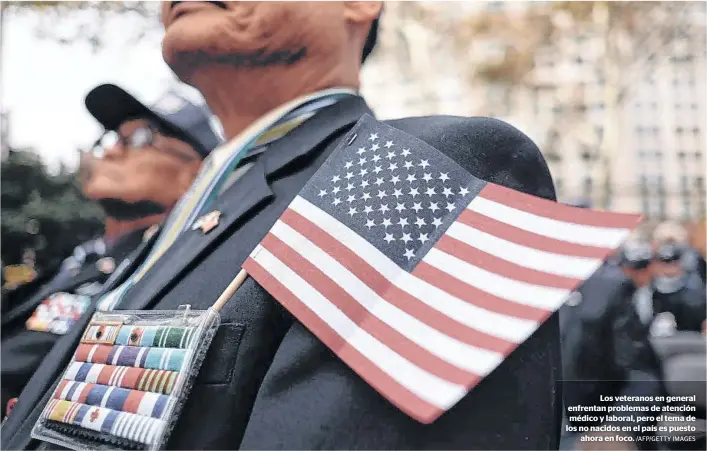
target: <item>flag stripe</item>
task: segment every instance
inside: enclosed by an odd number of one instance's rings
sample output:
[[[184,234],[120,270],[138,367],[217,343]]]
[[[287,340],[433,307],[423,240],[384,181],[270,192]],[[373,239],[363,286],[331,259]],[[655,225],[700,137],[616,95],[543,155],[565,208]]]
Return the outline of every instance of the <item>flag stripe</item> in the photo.
[[[580,245],[557,240],[520,229],[466,209],[459,217],[457,221],[447,230],[446,234],[477,248],[501,258],[539,270],[569,277],[582,277],[596,261],[603,261],[611,251],[605,248]]]
[[[618,247],[628,234],[627,229],[614,229],[568,223],[553,219],[539,216],[498,203],[484,198],[479,195],[469,204],[468,209],[527,231],[573,243],[592,246],[612,248]]]
[[[356,319],[377,320],[399,332],[409,340],[439,358],[475,374],[485,374],[502,360],[502,354],[471,347],[452,338],[429,326],[415,317],[387,302],[339,263],[334,257],[329,255],[285,224],[281,222],[270,231],[275,236],[284,242],[287,247],[298,254],[299,258],[291,262],[283,260],[280,256],[271,251],[280,260],[302,276],[306,276],[310,284],[338,306],[345,313],[352,312],[348,316],[358,324]],[[303,265],[313,270],[315,266],[331,284],[318,284],[312,277],[316,276],[315,272],[301,272],[298,265]],[[339,287],[341,298],[326,295],[321,288],[327,285]],[[421,349],[407,349],[413,352],[399,352],[410,361],[410,355],[420,353]],[[401,337],[392,337],[391,342],[399,342]],[[464,379],[469,380],[468,372]]]
[[[403,385],[377,366],[355,347],[348,337],[344,338],[335,331],[326,320],[322,318],[284,285],[269,270],[263,267],[250,256],[242,267],[261,285],[280,302],[301,322],[328,347],[351,368],[355,371],[375,389],[392,403],[410,416],[423,423],[427,424],[432,422],[445,411],[434,403],[425,400]]]
[[[302,217],[311,219],[323,231],[350,250],[386,279],[385,287],[389,289],[394,286],[432,308],[469,327],[485,334],[516,343],[522,342],[538,327],[535,322],[506,316],[491,312],[459,299],[403,270],[367,241],[327,214],[301,197],[296,197],[290,207]],[[361,279],[367,280],[356,273],[356,268],[346,267]]]
[[[609,212],[576,208],[571,208],[550,200],[524,194],[506,187],[488,183],[481,192],[480,197],[535,215],[575,224],[587,226],[622,229],[633,228],[637,223],[639,216],[634,214],[620,214]]]
[[[443,252],[433,247],[422,260],[435,267],[470,285],[474,286],[486,292],[513,302],[545,309],[554,309],[570,294],[568,290],[544,287],[518,281],[498,275],[470,264],[456,257]]]
[[[537,322],[547,318],[551,311],[510,301],[485,292],[454,277],[444,272],[433,266],[422,261],[418,265],[413,272],[413,274],[423,280],[448,292],[455,297],[483,308],[501,314],[521,319],[529,320]],[[505,348],[507,350],[511,348],[510,346]]]
[[[434,247],[440,250],[477,266],[507,278],[511,278],[526,283],[562,289],[572,289],[580,283],[581,279],[541,271],[497,257],[447,235],[441,237]]]
[[[444,409],[454,404],[466,391],[463,386],[451,383],[423,370],[392,350],[359,327],[319,292],[263,247],[255,260],[276,277],[278,281],[326,323],[340,336],[345,337],[347,342],[369,360],[422,399]]]
[[[281,222],[307,237],[322,250],[333,256],[350,272],[360,280],[365,282],[376,294],[395,306],[438,330],[443,330],[447,335],[469,345],[501,353],[505,352],[511,347],[512,342],[487,334],[461,323],[439,311],[397,287],[377,271],[358,255],[321,229],[294,211],[288,210],[281,218]]]

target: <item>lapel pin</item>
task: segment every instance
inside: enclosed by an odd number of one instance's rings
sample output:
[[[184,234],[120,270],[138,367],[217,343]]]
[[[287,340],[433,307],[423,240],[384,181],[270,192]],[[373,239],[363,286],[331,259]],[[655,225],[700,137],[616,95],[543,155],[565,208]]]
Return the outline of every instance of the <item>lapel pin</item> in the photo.
[[[107,274],[111,274],[115,269],[115,260],[110,257],[103,257],[96,262],[96,265],[100,272]]]
[[[216,227],[218,226],[220,217],[222,213],[217,210],[215,210],[199,218],[194,224],[192,228],[194,230],[200,228],[203,234],[208,233]]]

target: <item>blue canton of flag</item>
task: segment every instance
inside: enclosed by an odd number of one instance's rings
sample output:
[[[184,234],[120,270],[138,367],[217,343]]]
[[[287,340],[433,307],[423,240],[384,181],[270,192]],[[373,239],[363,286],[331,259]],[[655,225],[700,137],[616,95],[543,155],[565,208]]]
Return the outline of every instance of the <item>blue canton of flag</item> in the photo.
[[[464,208],[484,186],[485,182],[474,177],[444,155],[429,146],[423,147],[417,146],[413,137],[403,134],[396,136],[384,135],[382,131],[361,133],[356,140],[357,145],[349,147],[336,158],[331,158],[299,195],[368,240],[403,269],[411,270],[434,244]]]

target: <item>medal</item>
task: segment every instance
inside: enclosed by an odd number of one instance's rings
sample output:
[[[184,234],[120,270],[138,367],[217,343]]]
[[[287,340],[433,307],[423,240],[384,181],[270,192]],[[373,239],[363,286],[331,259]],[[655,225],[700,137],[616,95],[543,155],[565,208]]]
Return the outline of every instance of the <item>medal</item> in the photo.
[[[111,274],[115,269],[115,260],[110,257],[103,257],[96,262],[96,266],[101,273],[107,274]]]
[[[202,233],[206,234],[218,226],[221,212],[217,210],[215,210],[201,217],[196,221],[192,227],[193,231],[194,230],[201,228]]]

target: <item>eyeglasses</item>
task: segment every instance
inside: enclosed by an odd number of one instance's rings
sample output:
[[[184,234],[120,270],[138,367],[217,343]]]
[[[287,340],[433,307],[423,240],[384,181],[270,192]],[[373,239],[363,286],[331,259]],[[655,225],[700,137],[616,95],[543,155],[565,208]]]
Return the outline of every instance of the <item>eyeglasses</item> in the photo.
[[[186,154],[167,147],[157,145],[155,141],[158,133],[165,135],[167,134],[160,132],[156,127],[148,125],[134,129],[130,135],[126,137],[113,130],[107,130],[92,146],[89,151],[97,158],[102,158],[107,150],[118,146],[124,150],[142,151],[149,146],[163,152],[173,155],[187,161],[195,158],[195,156]]]

